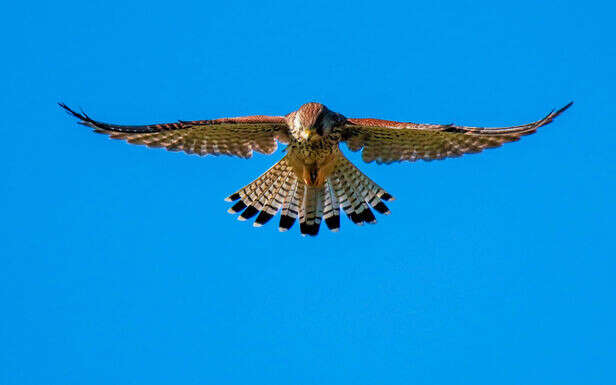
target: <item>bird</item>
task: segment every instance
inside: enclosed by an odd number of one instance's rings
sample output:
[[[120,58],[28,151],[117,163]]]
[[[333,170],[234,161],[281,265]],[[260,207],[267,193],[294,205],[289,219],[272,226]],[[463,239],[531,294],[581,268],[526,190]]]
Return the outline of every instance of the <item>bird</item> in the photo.
[[[361,151],[362,161],[388,164],[401,161],[434,160],[457,157],[519,140],[523,136],[535,133],[537,129],[550,123],[573,104],[572,102],[534,122],[510,127],[477,127],[448,124],[428,124],[392,121],[372,118],[348,118],[318,102],[308,102],[289,114],[278,116],[259,115],[144,125],[118,125],[96,121],[83,112],[77,112],[62,103],[58,104],[68,113],[78,119],[78,123],[93,128],[95,132],[132,143],[201,155],[228,155],[250,159],[254,151],[269,155],[276,151],[279,143],[286,144],[285,156],[254,181],[228,196],[225,200],[234,204],[227,210],[243,222],[256,216],[253,226],[262,227],[280,211],[279,231],[288,231],[298,219],[301,235],[317,236],[322,220],[330,230],[335,232],[340,229],[340,217],[342,212],[356,225],[377,223],[373,211],[387,215],[391,213],[385,202],[393,201],[394,197],[362,172],[341,152],[340,145],[343,141],[352,152]]]

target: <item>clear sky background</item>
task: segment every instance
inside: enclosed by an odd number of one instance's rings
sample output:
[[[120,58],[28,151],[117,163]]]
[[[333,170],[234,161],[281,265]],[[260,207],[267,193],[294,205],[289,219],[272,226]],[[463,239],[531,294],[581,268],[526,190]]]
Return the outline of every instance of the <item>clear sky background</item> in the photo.
[[[4,57],[0,63],[2,115],[0,261],[0,384],[602,384],[615,383],[616,305],[614,228],[615,208],[614,106],[616,86],[615,7],[607,1],[543,2],[532,1],[336,2],[189,2],[67,1],[5,4],[0,31]],[[534,120],[572,100],[575,106],[537,134],[495,150],[444,161],[381,165],[363,164],[357,154],[350,155],[359,168],[397,197],[389,217],[378,216],[378,225],[357,227],[344,218],[339,234],[323,228],[317,238],[302,238],[297,227],[279,234],[275,220],[258,230],[228,214],[224,197],[249,182],[282,157],[281,150],[271,156],[256,155],[252,160],[192,156],[114,142],[79,125],[55,105],[60,100],[103,121],[130,124],[213,118],[251,114],[286,114],[308,101],[319,101],[348,116],[473,125],[510,125]]]

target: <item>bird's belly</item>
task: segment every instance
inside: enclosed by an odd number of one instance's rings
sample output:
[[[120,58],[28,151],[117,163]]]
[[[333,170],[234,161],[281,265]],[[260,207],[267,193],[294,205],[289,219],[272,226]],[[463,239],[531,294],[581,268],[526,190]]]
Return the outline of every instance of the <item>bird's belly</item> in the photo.
[[[316,148],[307,145],[290,146],[288,153],[288,161],[297,176],[309,186],[319,187],[323,186],[327,178],[333,171],[340,151],[337,145],[324,148]]]

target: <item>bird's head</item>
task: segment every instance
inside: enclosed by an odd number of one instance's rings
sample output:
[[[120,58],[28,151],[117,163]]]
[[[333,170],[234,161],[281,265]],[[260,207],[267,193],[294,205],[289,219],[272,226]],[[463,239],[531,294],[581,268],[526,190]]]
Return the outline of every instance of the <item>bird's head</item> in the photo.
[[[290,114],[290,124],[297,135],[302,139],[308,141],[313,140],[317,140],[328,135],[334,127],[342,125],[346,122],[346,118],[342,115],[328,109],[325,105],[318,103],[311,102],[303,105],[296,111]]]

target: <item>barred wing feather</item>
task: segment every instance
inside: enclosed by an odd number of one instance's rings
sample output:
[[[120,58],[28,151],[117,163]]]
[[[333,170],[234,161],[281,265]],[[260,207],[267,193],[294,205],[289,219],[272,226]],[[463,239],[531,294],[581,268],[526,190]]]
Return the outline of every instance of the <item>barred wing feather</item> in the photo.
[[[521,136],[532,134],[540,127],[549,124],[560,114],[570,107],[571,102],[559,110],[551,112],[542,119],[523,125],[491,128],[449,125],[421,124],[389,121],[377,119],[348,119],[343,138],[352,151],[358,151],[363,149],[362,157],[365,162],[389,163],[399,161],[431,160],[462,156],[463,154],[480,152],[487,148],[497,147],[505,143],[519,140]]]
[[[266,154],[272,154],[277,148],[277,141],[288,142],[287,127],[283,117],[267,116],[252,116],[211,120],[189,121],[181,121],[174,123],[157,124],[137,126],[108,124],[94,120],[84,113],[77,113],[64,104],[60,104],[67,112],[79,119],[81,124],[94,128],[95,132],[106,134],[112,138],[124,140],[130,143],[145,145],[149,147],[163,147],[171,151],[183,151],[190,154],[207,155],[231,155],[249,159],[255,151]]]

